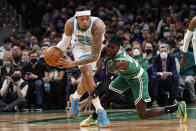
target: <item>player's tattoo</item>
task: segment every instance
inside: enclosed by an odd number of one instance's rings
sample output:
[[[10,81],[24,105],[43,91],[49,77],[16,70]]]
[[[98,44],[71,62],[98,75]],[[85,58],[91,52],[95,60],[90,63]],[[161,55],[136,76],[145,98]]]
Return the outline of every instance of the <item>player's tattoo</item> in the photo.
[[[124,60],[112,60],[108,61],[107,65],[108,63],[108,70],[109,72],[117,74],[119,70],[126,70],[127,69],[129,65],[128,61]]]
[[[78,65],[82,65],[94,62],[94,61],[98,60],[98,59],[100,55],[101,48],[103,40],[105,28],[105,24],[102,22],[104,21],[98,20],[94,25],[92,29],[92,32],[93,40],[91,49],[92,51],[91,55],[84,58],[80,60],[77,60],[75,63],[76,67]]]

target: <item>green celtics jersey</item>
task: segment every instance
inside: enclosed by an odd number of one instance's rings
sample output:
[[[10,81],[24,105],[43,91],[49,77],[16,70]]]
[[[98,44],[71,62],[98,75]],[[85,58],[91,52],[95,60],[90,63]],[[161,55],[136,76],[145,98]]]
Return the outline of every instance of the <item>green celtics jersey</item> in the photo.
[[[120,69],[119,74],[125,77],[126,78],[132,78],[138,75],[140,71],[140,69],[142,69],[141,65],[137,63],[134,59],[125,52],[123,51],[125,50],[120,49],[116,56],[112,59],[115,60],[124,60],[128,61],[129,65],[128,69],[126,70],[121,70]]]

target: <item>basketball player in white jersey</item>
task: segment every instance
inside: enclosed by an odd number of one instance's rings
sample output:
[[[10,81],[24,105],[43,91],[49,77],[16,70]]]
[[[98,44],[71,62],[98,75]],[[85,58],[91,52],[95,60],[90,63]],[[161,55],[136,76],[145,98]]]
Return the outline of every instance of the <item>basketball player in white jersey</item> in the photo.
[[[188,49],[191,37],[192,37],[192,41],[193,49],[194,53],[193,51],[194,55],[195,61],[196,64],[196,16],[194,17],[193,17],[190,23],[186,33],[184,37],[183,52],[184,52],[183,55],[182,62],[183,62],[182,64],[186,62],[184,58],[185,57],[186,57],[185,53],[189,50]]]
[[[70,97],[71,103],[71,107],[69,111],[70,115],[75,118],[78,115],[79,111],[78,106],[79,108],[79,100],[82,95],[87,91],[90,95],[93,92],[96,87],[93,77],[94,75],[93,71],[95,71],[96,65],[96,61],[99,59],[101,50],[102,43],[104,39],[105,23],[104,25],[103,21],[96,17],[91,17],[91,12],[89,8],[85,6],[83,6],[76,9],[75,15],[67,21],[65,25],[63,37],[61,41],[57,44],[57,47],[62,48],[60,49],[67,50],[66,49],[70,43],[73,45],[73,52],[75,60],[75,61],[70,60],[66,59],[61,59],[57,62],[61,69],[62,68],[69,68],[77,66],[80,68],[81,74],[81,80],[79,84],[75,93]],[[92,102],[96,109],[96,112],[98,116],[101,128],[102,127],[109,127],[110,123],[103,108],[100,103],[100,101],[98,97],[94,98]]]

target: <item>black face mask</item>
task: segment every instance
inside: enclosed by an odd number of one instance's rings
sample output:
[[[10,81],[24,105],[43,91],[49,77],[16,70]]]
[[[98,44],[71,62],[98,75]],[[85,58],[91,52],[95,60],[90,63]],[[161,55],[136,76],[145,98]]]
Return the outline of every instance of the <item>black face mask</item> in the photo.
[[[144,51],[148,54],[152,52],[152,50],[151,49],[147,49]]]
[[[176,40],[184,39],[183,38],[183,36],[176,36]]]
[[[20,57],[15,57],[14,59],[15,63],[19,63],[20,61]]]
[[[37,61],[37,59],[33,58],[35,59],[31,59],[31,63],[35,64]]]
[[[12,78],[14,82],[19,81],[21,77],[22,76],[17,75],[13,75]]]
[[[25,46],[20,46],[21,51],[22,50],[25,50]]]
[[[136,22],[140,24],[142,21],[142,19],[136,19]]]

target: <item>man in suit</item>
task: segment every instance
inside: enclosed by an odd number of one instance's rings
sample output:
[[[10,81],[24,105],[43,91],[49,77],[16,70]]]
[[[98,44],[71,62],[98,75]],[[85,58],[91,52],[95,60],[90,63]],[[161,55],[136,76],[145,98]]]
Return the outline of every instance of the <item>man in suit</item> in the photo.
[[[152,60],[152,96],[154,100],[152,104],[154,106],[158,106],[157,99],[158,101],[158,95],[161,89],[161,93],[167,92],[168,90],[171,95],[171,97],[170,97],[174,104],[175,103],[176,103],[179,96],[179,80],[177,72],[176,67],[175,57],[169,54],[168,53],[168,47],[166,44],[162,44],[159,48],[159,55],[154,56]]]

